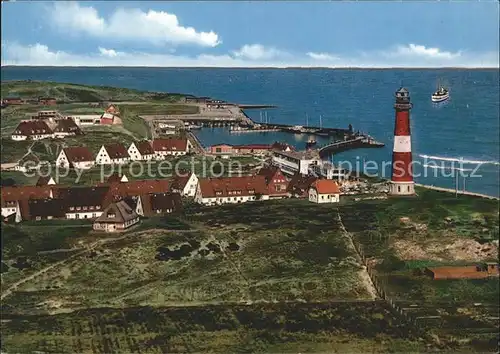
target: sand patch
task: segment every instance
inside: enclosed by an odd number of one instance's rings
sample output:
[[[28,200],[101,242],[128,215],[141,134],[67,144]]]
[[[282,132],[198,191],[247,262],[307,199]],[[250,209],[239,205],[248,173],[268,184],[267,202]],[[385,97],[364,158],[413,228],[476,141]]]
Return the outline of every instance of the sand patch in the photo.
[[[451,243],[446,244],[436,241],[421,245],[414,241],[408,240],[399,240],[394,242],[392,246],[400,259],[405,260],[424,260],[445,261],[449,260],[456,261],[481,261],[498,257],[498,246],[493,243],[489,243],[481,244],[475,240],[467,239],[458,239]]]

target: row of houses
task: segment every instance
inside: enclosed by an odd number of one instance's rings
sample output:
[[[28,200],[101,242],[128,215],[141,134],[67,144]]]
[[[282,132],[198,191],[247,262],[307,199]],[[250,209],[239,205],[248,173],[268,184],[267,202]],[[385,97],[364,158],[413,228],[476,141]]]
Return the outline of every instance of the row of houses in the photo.
[[[287,198],[291,197],[296,198],[306,198],[310,201],[316,203],[335,203],[340,201],[340,192],[339,185],[334,181],[311,176],[305,176],[298,173],[290,179],[278,168],[274,166],[268,166],[260,169],[256,175],[249,176],[199,179],[194,200],[199,204],[211,206],[216,205],[248,202],[249,201],[254,201]]]
[[[123,201],[139,216],[149,216],[174,212],[182,207],[181,197],[193,198],[195,202],[207,206],[294,197],[299,198],[307,198],[314,203],[331,203],[338,202],[340,193],[337,183],[331,180],[315,178],[298,174],[291,179],[287,178],[277,167],[269,166],[261,169],[257,174],[249,176],[214,178],[199,178],[193,173],[185,173],[170,180],[165,179],[128,181],[126,176],[113,175],[104,183],[89,187],[69,187],[58,185],[52,178],[40,178],[35,186],[16,186],[2,187],[1,196],[2,218],[12,218],[17,222],[25,220],[74,219],[98,219],[111,204]],[[114,205],[115,214],[124,209]]]
[[[169,156],[180,156],[185,155],[192,150],[192,144],[187,138],[169,138],[167,139],[156,139],[152,141],[145,141],[132,142],[128,149],[121,143],[106,144],[102,145],[95,157],[87,147],[68,147],[61,150],[56,160],[56,166],[61,167],[71,167],[77,169],[89,169],[96,165],[107,165],[114,164],[118,165],[130,163],[132,161],[140,161],[163,160]]]
[[[171,181],[165,179],[153,180],[128,181],[111,178],[105,183],[96,186],[86,187],[69,187],[57,185],[51,178],[39,182],[34,186],[16,186],[2,187],[1,202],[1,211],[3,219],[11,219],[17,222],[29,220],[74,219],[96,219],[107,213],[109,207],[123,211],[124,209],[115,204],[122,201],[139,216],[150,216],[174,212],[180,210],[182,206],[181,196],[194,196],[194,185],[198,184],[197,177],[193,174],[188,174],[181,179],[175,178]]]
[[[58,103],[57,102],[56,98],[52,97],[40,97],[37,99],[23,99],[19,97],[6,97],[1,100],[2,105],[6,106],[11,105],[35,104],[37,104],[47,106],[55,105]]]
[[[12,140],[18,141],[29,140],[38,140],[50,138],[63,138],[70,136],[82,135],[83,133],[76,123],[69,117],[67,118],[53,119],[51,121],[39,120],[24,120],[20,122],[11,135]]]
[[[45,110],[37,112],[37,114],[32,116],[30,120],[22,120],[14,130],[10,137],[15,141],[30,140],[37,140],[51,138],[63,138],[67,136],[78,135],[83,134],[79,127],[83,125],[93,125],[97,124],[106,125],[121,124],[122,122],[119,116],[120,112],[116,106],[110,104],[101,115],[69,116],[65,116],[55,110]]]

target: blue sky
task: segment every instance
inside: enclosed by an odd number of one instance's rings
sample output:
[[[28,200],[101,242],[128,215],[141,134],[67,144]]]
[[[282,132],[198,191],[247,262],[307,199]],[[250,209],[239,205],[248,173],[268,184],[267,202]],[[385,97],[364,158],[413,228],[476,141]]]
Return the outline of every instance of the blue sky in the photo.
[[[237,66],[260,67],[264,66],[389,67],[498,67],[499,35],[499,3],[492,1],[434,2],[418,1],[396,2],[246,2],[242,1],[224,2],[118,2],[14,2],[2,3],[2,65],[137,66]]]

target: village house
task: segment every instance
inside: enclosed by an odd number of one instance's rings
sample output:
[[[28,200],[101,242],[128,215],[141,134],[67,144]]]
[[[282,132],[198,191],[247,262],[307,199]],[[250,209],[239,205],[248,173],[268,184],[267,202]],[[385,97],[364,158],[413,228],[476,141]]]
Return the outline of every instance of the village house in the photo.
[[[110,194],[115,197],[123,198],[128,197],[137,197],[144,194],[159,193],[164,193],[169,191],[169,181],[166,179],[147,179],[145,180],[137,180],[125,182],[114,182],[109,184],[110,190]]]
[[[95,160],[97,165],[116,164],[126,164],[131,160],[126,148],[122,144],[118,143],[113,144],[107,144],[102,146],[97,155]]]
[[[67,219],[93,219],[100,216],[105,208],[112,202],[112,198],[109,192],[109,186],[94,186],[92,187],[83,187],[61,188],[58,191],[58,198],[65,200],[65,207],[66,205],[65,213]]]
[[[127,182],[129,181],[127,176],[124,173],[121,177],[117,172],[115,172],[108,178],[106,182],[109,184],[112,184],[122,182]]]
[[[68,117],[72,119],[73,119],[75,123],[79,126],[87,126],[96,125],[100,124],[100,119],[101,115],[77,115],[79,116],[74,116]]]
[[[92,168],[95,163],[93,155],[87,147],[70,147],[62,149],[56,160],[56,167],[70,167],[83,170]]]
[[[100,118],[100,124],[103,125],[110,125],[114,124],[115,117],[113,114],[109,113],[104,113]]]
[[[288,181],[286,177],[278,167],[272,166],[267,166],[262,168],[258,171],[258,175],[264,176],[268,190],[269,195],[270,199],[276,199],[288,197],[288,190],[287,192],[288,185]]]
[[[83,133],[74,121],[73,119],[68,117],[69,118],[61,119],[57,120],[55,128],[53,130],[55,139],[56,138],[63,138],[67,136],[69,136],[82,135]]]
[[[286,143],[276,141],[271,145],[271,149],[274,151],[284,151],[286,152],[295,151],[295,149],[293,146]]]
[[[181,171],[179,175],[174,177],[172,181],[171,187],[171,191],[180,193],[183,197],[195,197],[198,184],[199,181],[197,176],[194,173]]]
[[[53,132],[49,127],[46,122],[42,121],[28,120],[30,121],[21,121],[15,129],[11,136],[12,140],[18,141],[29,140],[39,140],[53,137]]]
[[[40,176],[36,183],[36,186],[43,186],[52,185],[56,185],[56,183],[54,179],[52,177],[48,176]]]
[[[24,100],[19,97],[10,96],[3,99],[2,98],[2,103],[6,105],[20,105],[24,104]]]
[[[43,220],[60,219],[64,219],[66,215],[65,210],[65,201],[61,199],[53,199],[50,198],[46,199],[34,199],[21,201],[19,210],[20,214],[20,219],[27,221],[30,220],[34,220],[38,221]]]
[[[7,217],[11,215],[15,214],[19,212],[19,202],[23,200],[53,198],[54,194],[53,187],[49,186],[10,186],[6,187],[1,187],[1,209],[2,217]],[[20,220],[16,220],[17,222],[22,221]]]
[[[348,177],[348,171],[342,168],[335,165],[328,161],[320,161],[316,164],[310,165],[310,173],[323,178],[327,179],[331,179],[339,181],[345,181]]]
[[[310,151],[301,152],[293,151],[284,151],[274,150],[272,158],[272,164],[280,168],[284,172],[288,174],[293,175],[298,172],[304,175],[309,174],[309,169],[312,164],[317,164],[320,159],[316,152]]]
[[[113,104],[109,104],[105,110],[105,113],[108,113],[114,115],[119,115],[120,113],[118,107]]]
[[[166,156],[178,156],[185,155],[190,152],[192,146],[188,139],[184,138],[170,138],[166,139],[155,139],[152,144],[157,160],[165,159]]]
[[[304,198],[308,197],[309,193],[309,188],[314,182],[318,180],[317,176],[305,175],[301,175],[300,173],[296,173],[291,179],[288,184],[287,192],[290,197],[297,198]]]
[[[56,98],[50,97],[39,97],[38,100],[38,104],[41,105],[49,106],[52,105],[56,105],[57,103],[57,102]]]
[[[97,231],[110,232],[120,232],[125,230],[139,223],[140,220],[139,215],[124,201],[123,200],[113,203],[111,203],[93,223],[93,230]]]
[[[195,198],[196,203],[206,205],[217,205],[229,203],[240,203],[249,201],[268,200],[269,196],[264,176],[245,176],[241,177],[207,178],[200,178]]]
[[[32,116],[32,120],[45,120],[48,122],[54,122],[59,119],[65,119],[65,117],[57,111],[55,110],[41,110],[43,111],[38,111],[36,115]]]
[[[320,179],[312,183],[309,189],[309,201],[316,203],[338,203],[340,199],[340,191],[339,187],[335,181],[331,180],[324,179]]]
[[[148,217],[158,215],[176,212],[182,209],[182,204],[181,195],[178,193],[165,192],[167,193],[154,193],[144,194],[134,197],[128,197],[125,199],[130,206],[135,210],[137,214]]]
[[[144,140],[142,141],[132,142],[128,149],[128,153],[132,161],[138,161],[153,160],[155,157],[155,152],[152,147],[151,142]]]
[[[434,280],[453,279],[482,279],[490,277],[499,277],[499,264],[491,262],[489,263],[484,263],[476,265],[460,266],[429,267],[424,270],[424,273],[429,276]]]

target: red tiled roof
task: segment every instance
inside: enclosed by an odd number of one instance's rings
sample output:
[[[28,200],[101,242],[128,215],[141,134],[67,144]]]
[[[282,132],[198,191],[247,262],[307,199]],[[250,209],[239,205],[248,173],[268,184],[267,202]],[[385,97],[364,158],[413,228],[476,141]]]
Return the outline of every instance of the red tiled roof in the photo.
[[[262,150],[269,150],[273,147],[271,145],[263,144],[250,144],[246,145],[234,145],[233,148],[238,149],[245,149]]]
[[[154,151],[187,151],[187,139],[171,138],[169,139],[159,139],[153,140],[152,146]]]
[[[2,204],[7,201],[14,201],[28,199],[41,199],[50,198],[51,191],[55,188],[51,186],[8,186],[1,188],[1,196]]]
[[[339,187],[335,181],[326,179],[316,180],[313,184],[312,182],[311,188],[315,188],[317,190],[318,194],[339,194],[340,192]]]
[[[274,166],[265,166],[267,167],[262,167],[258,172],[257,174],[261,176],[264,176],[266,180],[266,183],[270,183],[268,182],[273,179],[280,170],[278,167]]]
[[[141,155],[147,155],[154,154],[154,151],[150,141],[144,140],[143,141],[135,142],[134,143],[137,149]]]
[[[113,197],[120,197],[137,196],[150,193],[164,193],[169,191],[169,181],[166,179],[159,179],[155,180],[151,179],[152,180],[136,180],[136,181],[112,183],[110,186],[110,192]]]
[[[50,181],[52,177],[48,176],[40,176],[36,183],[36,186],[47,186]]]
[[[175,176],[172,181],[171,190],[175,189],[180,191],[184,190],[184,189],[190,178],[192,174],[192,173],[188,172],[190,173],[183,173],[183,175],[181,176]]]
[[[49,127],[44,121],[38,120],[32,120],[28,121],[21,121],[12,134],[13,135],[21,135],[28,136],[44,134],[52,134],[52,130]]]
[[[60,199],[64,199],[67,206],[79,207],[88,206],[99,206],[105,208],[111,202],[111,198],[109,194],[109,186],[94,186],[90,187],[80,187],[58,188],[56,197]]]
[[[306,175],[308,176],[303,176],[299,173],[298,173],[293,176],[288,185],[288,191],[291,193],[296,194],[303,195],[307,192],[309,188],[318,178],[314,176]]]
[[[205,198],[222,197],[233,196],[228,193],[231,191],[239,191],[242,193],[235,196],[246,196],[254,194],[268,195],[268,190],[264,176],[244,176],[242,177],[207,178],[199,180],[202,197]],[[253,194],[249,192],[253,190]]]
[[[479,279],[488,277],[490,275],[498,275],[499,273],[497,264],[493,269],[489,269],[482,270],[478,269],[478,266],[470,265],[472,266],[448,266],[427,268],[433,275],[435,279]]]
[[[143,196],[142,201],[149,199],[149,202],[145,202],[143,206],[144,214],[148,215],[156,213],[156,210],[161,210],[163,213],[167,210],[175,211],[181,209],[182,205],[181,197],[179,193],[153,193],[146,196]]]
[[[69,162],[93,161],[94,159],[93,155],[87,147],[67,147],[69,148],[64,148],[63,150]]]
[[[271,147],[272,149],[285,151],[288,148],[293,151],[296,149],[292,146],[288,144],[280,142],[276,142],[271,145]]]
[[[129,156],[127,149],[121,144],[119,143],[116,143],[112,144],[107,144],[103,146],[106,150],[108,154],[111,159],[120,158],[128,158]]]

